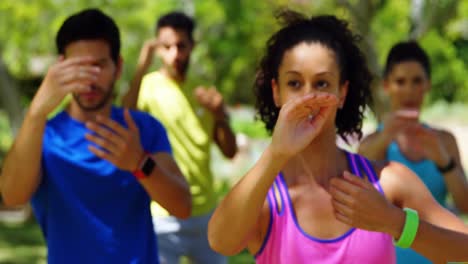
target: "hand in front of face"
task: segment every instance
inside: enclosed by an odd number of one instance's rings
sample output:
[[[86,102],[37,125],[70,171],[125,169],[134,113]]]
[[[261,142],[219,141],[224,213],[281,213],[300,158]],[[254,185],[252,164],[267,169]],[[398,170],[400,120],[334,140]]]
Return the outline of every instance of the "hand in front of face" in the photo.
[[[32,101],[30,109],[32,111],[40,116],[45,117],[56,108],[68,93],[89,91],[92,83],[96,81],[101,68],[91,65],[95,60],[91,57],[81,57],[66,59],[61,58],[49,68],[45,77]]]
[[[401,210],[388,202],[383,195],[379,193],[371,183],[366,180],[345,171],[342,178],[335,177],[330,180],[330,193],[332,197],[332,203],[334,210],[336,219],[344,223],[357,228],[373,231],[385,232],[390,233],[392,221],[395,219],[394,214]]]
[[[224,111],[223,104],[224,106],[223,100],[223,96],[213,87],[207,88],[200,86],[195,89],[194,93],[195,97],[202,107],[206,109],[212,113],[216,116],[219,116],[220,118],[224,117]]]
[[[124,117],[128,127],[126,128],[108,117],[98,116],[95,122],[87,122],[86,127],[95,132],[84,135],[87,139],[98,146],[98,147],[90,145],[88,149],[99,157],[109,161],[122,170],[133,171],[138,168],[139,162],[144,153],[140,141],[139,129],[132,118],[127,108],[124,112]]]
[[[383,122],[384,125],[383,132],[388,139],[394,140],[398,133],[403,132],[411,125],[418,122],[419,111],[415,110],[400,110],[393,113],[390,113],[385,116]]]
[[[436,165],[442,167],[448,164],[450,157],[449,153],[442,139],[437,131],[431,128],[425,126],[421,124],[417,123],[410,126],[406,130],[406,136],[409,137],[408,143],[410,148],[419,155],[436,163]]]
[[[153,38],[146,41],[141,49],[138,62],[139,67],[146,69],[151,65],[153,58],[155,50],[158,44],[157,38]]]
[[[329,116],[338,103],[338,98],[332,94],[320,92],[321,93],[308,94],[304,96],[292,99],[285,103],[281,108],[273,133],[271,146],[274,152],[284,156],[290,157],[305,149],[320,132]]]

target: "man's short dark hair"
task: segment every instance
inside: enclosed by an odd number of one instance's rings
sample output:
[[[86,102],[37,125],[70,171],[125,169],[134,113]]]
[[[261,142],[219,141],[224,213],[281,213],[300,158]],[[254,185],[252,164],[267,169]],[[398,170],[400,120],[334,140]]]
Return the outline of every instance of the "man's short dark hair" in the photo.
[[[185,14],[184,13],[175,11],[176,12],[171,12],[160,17],[156,25],[156,32],[158,32],[161,28],[165,27],[169,27],[174,29],[177,30],[181,30],[186,32],[191,42],[192,41],[193,43],[193,31],[195,27],[195,23],[193,19]]]
[[[56,44],[59,54],[64,54],[66,46],[79,40],[103,40],[109,44],[112,60],[117,64],[120,52],[120,35],[119,30],[113,19],[97,9],[85,9],[67,18],[62,25],[59,30],[56,37]]]

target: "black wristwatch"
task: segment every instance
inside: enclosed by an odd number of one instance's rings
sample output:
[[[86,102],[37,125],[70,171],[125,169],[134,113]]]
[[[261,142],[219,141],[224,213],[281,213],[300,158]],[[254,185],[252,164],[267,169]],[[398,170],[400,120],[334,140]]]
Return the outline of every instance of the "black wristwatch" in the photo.
[[[449,172],[455,168],[456,167],[456,163],[454,158],[451,158],[449,162],[446,166],[442,167],[437,166],[437,168],[439,171],[439,172],[443,174]]]
[[[152,154],[146,153],[145,153],[144,157],[143,157],[137,170],[133,171],[133,175],[138,179],[141,179],[146,178],[151,175],[152,171],[154,170],[156,166],[156,162],[151,155]]]

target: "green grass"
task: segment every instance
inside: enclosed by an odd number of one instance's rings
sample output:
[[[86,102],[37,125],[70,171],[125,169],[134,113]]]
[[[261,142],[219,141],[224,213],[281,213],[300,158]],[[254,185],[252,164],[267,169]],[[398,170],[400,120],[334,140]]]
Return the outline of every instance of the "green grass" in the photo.
[[[229,258],[229,263],[232,264],[254,264],[255,262],[255,261],[252,255],[246,251],[244,251],[238,255],[234,256]]]
[[[42,234],[37,224],[33,219],[23,224],[10,225],[0,224],[0,263],[33,264],[46,263],[46,248]]]

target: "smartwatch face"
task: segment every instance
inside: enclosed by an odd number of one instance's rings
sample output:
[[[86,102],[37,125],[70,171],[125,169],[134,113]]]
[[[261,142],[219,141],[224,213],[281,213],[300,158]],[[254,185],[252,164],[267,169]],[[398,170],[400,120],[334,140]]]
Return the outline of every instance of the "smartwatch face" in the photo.
[[[155,167],[156,164],[152,157],[148,156],[145,161],[141,169],[142,172],[147,176],[149,176]]]

